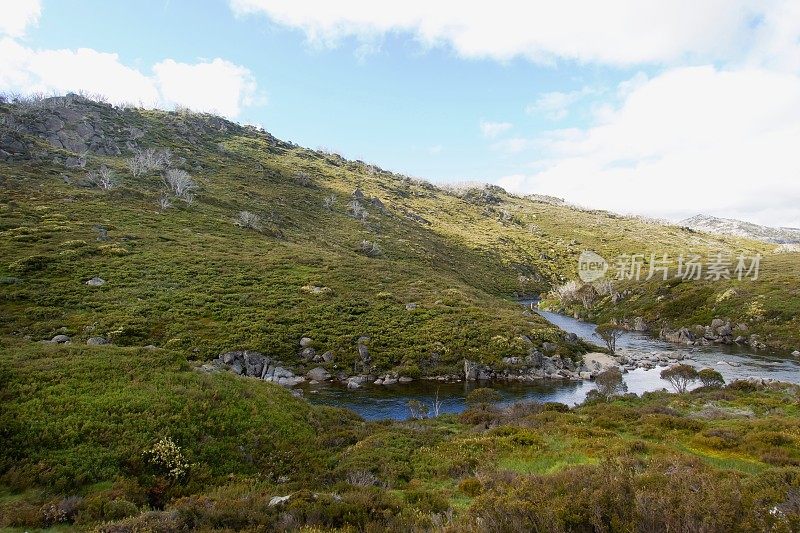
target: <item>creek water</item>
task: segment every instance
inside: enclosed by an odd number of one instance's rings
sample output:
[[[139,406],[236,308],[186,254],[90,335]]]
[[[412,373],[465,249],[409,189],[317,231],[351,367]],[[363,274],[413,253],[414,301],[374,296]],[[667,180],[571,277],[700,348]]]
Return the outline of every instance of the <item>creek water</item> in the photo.
[[[458,413],[466,409],[465,397],[474,387],[491,386],[504,397],[500,405],[522,401],[557,402],[574,405],[582,402],[595,385],[590,381],[569,381],[543,380],[532,382],[511,382],[495,381],[490,383],[460,382],[452,383],[424,380],[417,380],[411,383],[386,386],[369,384],[353,391],[337,384],[306,385],[303,389],[305,397],[312,403],[337,406],[353,410],[367,420],[393,419],[401,421],[410,417],[408,402],[413,399],[428,405],[432,415],[438,397],[439,413]],[[617,342],[617,348],[646,353],[678,352],[686,356],[686,362],[699,368],[710,367],[719,371],[727,382],[751,377],[768,378],[800,384],[800,359],[763,354],[744,347],[724,345],[700,346],[687,346],[670,343],[644,333],[625,332]],[[629,391],[638,394],[670,387],[659,375],[662,367],[649,370],[641,369],[632,370],[623,376]],[[587,341],[598,344],[599,340],[595,335],[595,325],[552,312],[536,311],[540,315],[566,332],[570,332]]]

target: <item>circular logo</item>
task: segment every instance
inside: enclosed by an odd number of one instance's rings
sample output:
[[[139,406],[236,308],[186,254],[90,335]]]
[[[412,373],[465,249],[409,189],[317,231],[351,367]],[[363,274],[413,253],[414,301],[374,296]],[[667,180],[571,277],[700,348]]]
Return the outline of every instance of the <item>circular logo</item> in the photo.
[[[597,280],[603,277],[607,271],[609,267],[608,263],[603,257],[592,251],[584,251],[579,255],[578,270],[579,278],[584,282],[589,283]]]

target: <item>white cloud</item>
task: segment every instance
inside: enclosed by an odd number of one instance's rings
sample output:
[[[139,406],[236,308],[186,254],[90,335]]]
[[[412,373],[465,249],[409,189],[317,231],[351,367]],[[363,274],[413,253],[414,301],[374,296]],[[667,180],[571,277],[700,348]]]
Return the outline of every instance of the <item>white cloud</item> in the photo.
[[[40,0],[0,0],[0,35],[5,34],[14,37],[20,37],[24,35],[27,27],[37,23],[41,13],[41,4]]]
[[[534,103],[527,106],[526,113],[531,114],[542,114],[548,119],[556,121],[565,118],[569,113],[570,107],[582,98],[595,92],[590,88],[586,87],[580,90],[565,92],[554,91],[541,94]]]
[[[755,39],[773,39],[776,44],[765,51],[787,56],[793,51],[782,46],[789,43],[796,49],[800,31],[795,0],[655,0],[561,1],[537,0],[526,2],[499,0],[490,3],[449,0],[408,0],[404,2],[376,2],[369,0],[345,0],[338,2],[322,0],[228,0],[237,15],[262,13],[279,24],[303,31],[311,42],[332,45],[346,37],[369,41],[394,32],[409,33],[426,46],[449,45],[463,57],[483,57],[504,60],[520,56],[539,62],[548,62],[558,58],[619,65],[654,63],[673,64],[686,60],[727,61],[743,59]]]
[[[179,63],[169,58],[154,65],[152,76],[122,63],[117,54],[99,52],[89,48],[52,50],[35,50],[21,45],[12,38],[0,38],[0,91],[28,93],[51,93],[82,92],[101,95],[114,103],[132,103],[152,107],[170,107],[177,104],[199,111],[215,112],[231,118],[238,116],[243,107],[261,103],[264,97],[259,97],[255,80],[251,72],[246,68],[218,58],[193,64]]]
[[[623,102],[602,115],[598,122],[588,128],[556,131],[539,140],[547,158],[536,162],[537,170],[525,176],[515,175],[502,179],[501,184],[517,191],[551,193],[578,203],[625,212],[638,212],[656,216],[678,218],[700,212],[747,218],[756,222],[778,225],[800,226],[800,159],[797,154],[800,143],[800,76],[757,68],[733,70],[705,66],[674,68],[645,81],[641,79],[627,87]]]
[[[209,62],[194,64],[178,63],[171,59],[164,60],[153,67],[157,85],[163,102],[183,105],[195,110],[209,111],[233,118],[240,114],[242,107],[250,106],[262,98],[257,97],[257,84],[251,72],[246,68],[221,59],[217,58]]]
[[[480,129],[484,137],[489,138],[495,138],[501,134],[509,130],[513,127],[513,124],[506,122],[491,122],[482,120],[480,123]]]

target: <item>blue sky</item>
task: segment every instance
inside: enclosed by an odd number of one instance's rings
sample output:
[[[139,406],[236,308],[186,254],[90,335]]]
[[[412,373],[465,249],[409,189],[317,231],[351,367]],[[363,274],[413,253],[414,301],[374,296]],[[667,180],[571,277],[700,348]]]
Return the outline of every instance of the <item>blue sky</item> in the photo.
[[[563,8],[536,1],[525,7],[503,0],[482,9],[445,1],[432,7],[424,2],[387,3],[248,0],[213,1],[159,0],[137,2],[0,0],[8,19],[0,27],[0,90],[21,92],[81,90],[106,94],[112,101],[144,99],[148,105],[169,108],[177,104],[219,112],[237,121],[261,125],[276,136],[311,148],[323,147],[433,182],[471,180],[497,183],[515,192],[556,194],[581,205],[675,219],[701,212],[777,225],[800,225],[800,196],[800,165],[793,153],[800,140],[800,76],[800,13],[790,1],[750,2],[744,0],[664,3],[611,0],[599,11],[595,2],[567,1]]]

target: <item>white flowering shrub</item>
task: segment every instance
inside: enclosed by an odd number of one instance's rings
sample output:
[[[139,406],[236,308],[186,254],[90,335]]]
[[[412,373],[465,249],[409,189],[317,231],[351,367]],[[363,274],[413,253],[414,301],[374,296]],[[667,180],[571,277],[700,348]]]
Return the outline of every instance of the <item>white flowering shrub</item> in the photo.
[[[190,466],[184,457],[183,453],[179,446],[172,441],[170,437],[165,437],[160,440],[150,449],[143,452],[143,456],[147,462],[167,476],[175,480],[183,479],[187,474]]]

